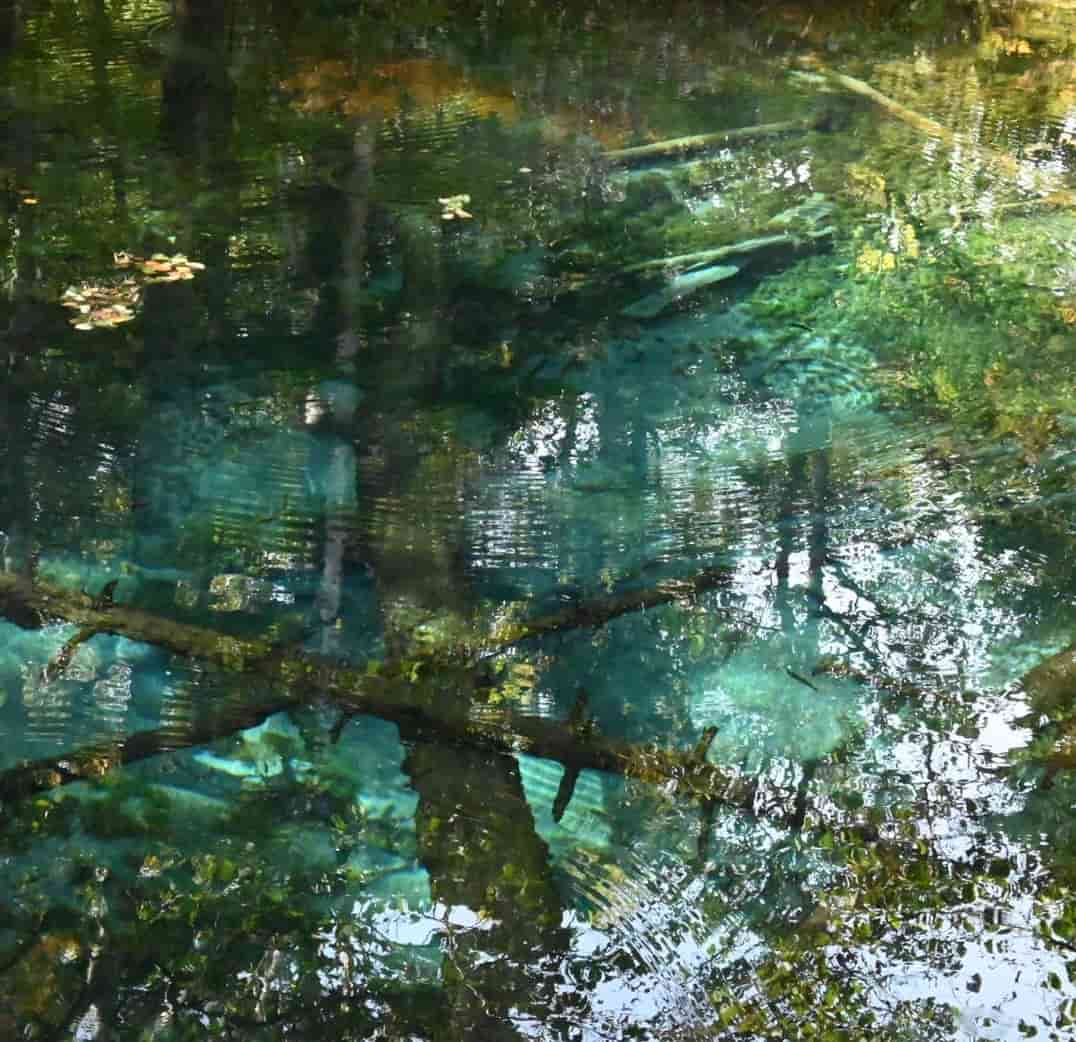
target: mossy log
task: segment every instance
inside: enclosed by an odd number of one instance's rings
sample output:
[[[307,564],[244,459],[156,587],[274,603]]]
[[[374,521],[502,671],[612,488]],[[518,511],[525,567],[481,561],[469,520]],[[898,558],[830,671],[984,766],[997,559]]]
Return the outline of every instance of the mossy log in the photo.
[[[763,124],[698,135],[693,135],[605,152],[604,157],[610,164],[627,165],[676,156],[692,154],[769,137],[781,136],[792,133],[804,132],[821,127],[825,121],[825,116],[816,116],[811,118]]]
[[[89,595],[0,574],[0,612],[10,618],[61,619],[98,632],[122,635],[244,676],[245,693],[210,705],[184,728],[139,733],[115,744],[100,744],[0,772],[0,800],[17,799],[75,781],[97,778],[114,768],[167,751],[196,746],[257,724],[273,713],[325,700],[349,714],[368,714],[397,724],[403,739],[455,744],[504,753],[524,752],[561,763],[567,769],[592,769],[650,782],[687,796],[777,818],[787,813],[781,793],[763,800],[755,782],[700,759],[695,752],[643,746],[602,736],[594,730],[489,704],[482,670],[465,657],[384,663],[371,669],[351,668],[255,640],[238,639],[115,604],[98,607]],[[598,625],[624,614],[694,595],[728,581],[727,572],[713,568],[685,581],[585,604],[520,625],[502,636],[500,646],[582,625]],[[445,697],[448,690],[470,697]]]

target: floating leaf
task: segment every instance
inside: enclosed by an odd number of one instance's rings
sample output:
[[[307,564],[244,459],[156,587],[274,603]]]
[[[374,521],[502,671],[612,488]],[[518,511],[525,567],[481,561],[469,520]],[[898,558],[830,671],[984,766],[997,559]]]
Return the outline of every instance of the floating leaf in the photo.
[[[155,253],[147,258],[123,251],[116,251],[113,255],[114,266],[120,269],[132,269],[133,273],[117,284],[85,284],[66,288],[59,303],[75,312],[70,319],[74,328],[81,330],[112,327],[134,320],[136,308],[140,300],[142,283],[152,284],[190,280],[195,278],[195,272],[205,270],[205,264],[190,260],[183,254],[179,253],[169,256],[163,253]]]
[[[155,253],[147,259],[124,251],[114,252],[114,264],[120,268],[135,267],[141,274],[147,276],[150,282],[170,282],[192,279],[195,272],[205,270],[205,264],[191,260],[179,252],[171,256],[161,253]]]
[[[118,283],[109,285],[85,284],[78,287],[68,287],[61,297],[60,303],[74,312],[70,320],[74,328],[84,331],[97,328],[109,328],[132,320],[135,316],[134,309],[140,300],[140,288],[133,279],[127,278]]]

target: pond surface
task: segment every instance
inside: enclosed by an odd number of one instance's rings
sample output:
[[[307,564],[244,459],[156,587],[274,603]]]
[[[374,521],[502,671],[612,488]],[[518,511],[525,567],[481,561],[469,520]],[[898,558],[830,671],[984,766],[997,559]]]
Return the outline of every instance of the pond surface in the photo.
[[[45,1040],[1012,1039],[1076,1035],[1076,598],[1076,7],[1032,0],[858,4],[373,3],[204,0],[0,0],[0,372],[0,1038]]]

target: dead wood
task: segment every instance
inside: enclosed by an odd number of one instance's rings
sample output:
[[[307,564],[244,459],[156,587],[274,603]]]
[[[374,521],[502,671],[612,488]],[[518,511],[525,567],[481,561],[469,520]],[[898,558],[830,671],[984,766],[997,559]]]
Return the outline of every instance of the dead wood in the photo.
[[[139,733],[115,744],[100,743],[66,754],[16,766],[0,774],[0,800],[11,800],[73,782],[96,778],[116,767],[169,751],[197,746],[254,725],[276,712],[326,700],[347,714],[369,714],[397,724],[403,739],[455,744],[506,753],[522,752],[559,762],[569,770],[592,769],[639,779],[685,795],[750,812],[760,811],[756,783],[700,759],[694,750],[685,752],[624,742],[597,734],[595,729],[484,704],[483,671],[469,661],[453,667],[450,656],[418,664],[385,663],[375,669],[356,669],[297,652],[285,652],[261,641],[233,638],[112,603],[99,609],[92,598],[41,583],[30,584],[10,576],[0,576],[0,612],[8,616],[62,619],[99,632],[123,635],[244,676],[244,692],[206,706],[186,727]],[[497,647],[574,628],[598,626],[623,615],[696,595],[729,582],[727,571],[715,567],[686,580],[581,603],[513,628],[498,638]],[[780,818],[780,802],[763,809]],[[470,698],[444,697],[447,688]]]
[[[790,133],[803,132],[819,128],[825,121],[824,117],[817,116],[806,119],[784,121],[732,129],[711,133],[687,136],[606,152],[603,157],[612,164],[627,165],[667,157],[691,154],[769,137],[782,136]]]
[[[731,581],[731,573],[724,567],[708,568],[686,579],[670,579],[651,587],[582,601],[572,604],[557,612],[518,623],[508,624],[499,630],[492,643],[495,650],[508,647],[530,639],[572,630],[599,627],[624,615],[695,597],[702,593],[728,585]]]
[[[786,233],[779,233],[745,240],[714,248],[666,257],[655,258],[633,264],[623,269],[625,273],[632,273],[673,268],[687,268],[703,264],[711,264],[728,258],[741,257],[780,247],[795,248],[801,243],[794,237]]]

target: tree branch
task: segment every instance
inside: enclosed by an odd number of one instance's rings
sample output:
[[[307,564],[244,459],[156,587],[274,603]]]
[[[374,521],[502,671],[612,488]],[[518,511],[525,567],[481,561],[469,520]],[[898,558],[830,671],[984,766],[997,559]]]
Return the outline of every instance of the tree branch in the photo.
[[[693,798],[713,801],[751,813],[781,816],[781,796],[761,808],[756,782],[700,760],[693,752],[643,746],[601,736],[596,730],[489,705],[481,667],[436,659],[416,671],[410,663],[388,662],[373,670],[351,668],[297,652],[288,654],[261,641],[229,637],[119,605],[97,609],[89,596],[0,574],[0,613],[44,615],[162,647],[186,657],[207,661],[250,679],[243,692],[215,702],[182,733],[171,729],[136,733],[118,744],[94,745],[71,753],[20,765],[0,773],[0,800],[12,800],[72,782],[93,779],[114,768],[167,751],[196,746],[257,724],[277,711],[297,708],[323,697],[344,712],[368,714],[397,724],[403,739],[451,743],[507,753],[523,752],[559,762],[569,769],[592,769],[647,781]],[[664,604],[728,583],[728,572],[710,568],[689,579],[603,599],[594,599],[511,628],[496,639],[499,647],[581,626],[599,626],[626,613]],[[444,697],[449,689],[458,697]]]
[[[756,140],[820,128],[827,121],[825,114],[804,119],[785,121],[731,129],[712,133],[684,137],[606,152],[603,157],[612,164],[625,165],[661,158],[695,153]]]

